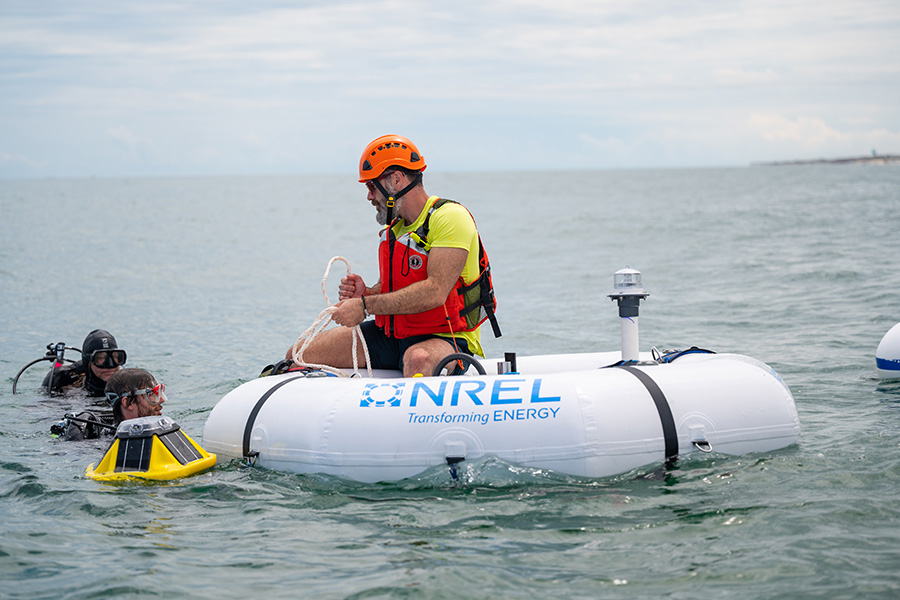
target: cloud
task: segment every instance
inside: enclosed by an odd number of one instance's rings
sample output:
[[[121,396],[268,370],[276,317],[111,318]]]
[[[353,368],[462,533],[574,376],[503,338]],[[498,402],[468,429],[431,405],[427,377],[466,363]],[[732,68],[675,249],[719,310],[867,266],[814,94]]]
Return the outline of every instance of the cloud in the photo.
[[[4,174],[4,170],[8,170],[14,173],[18,169],[25,169],[29,170],[42,167],[46,164],[30,158],[26,156],[13,153],[0,151],[0,175]]]
[[[784,116],[773,114],[752,114],[749,120],[751,128],[755,130],[759,136],[768,141],[787,141],[816,146],[847,137],[829,126],[821,119],[816,117],[799,117],[793,120]]]
[[[103,173],[122,168],[114,153],[129,149],[127,167],[156,173],[174,169],[212,173],[334,169],[344,161],[354,162],[358,146],[386,131],[403,132],[434,147],[428,154],[450,168],[544,168],[599,165],[654,166],[745,164],[772,151],[818,151],[876,137],[890,146],[900,125],[900,63],[883,58],[900,53],[900,23],[893,0],[761,1],[735,4],[706,0],[664,5],[646,0],[624,3],[605,0],[464,0],[447,6],[403,0],[341,0],[288,3],[280,1],[197,3],[94,1],[89,7],[51,0],[38,6],[20,2],[0,16],[0,123],[5,151],[22,156],[41,156],[54,174]],[[482,147],[459,150],[475,136]],[[852,124],[862,114],[871,122]]]
[[[723,85],[742,85],[771,84],[780,82],[782,79],[776,72],[774,68],[769,67],[758,69],[754,69],[727,67],[722,67],[714,70],[715,80]]]
[[[135,148],[139,146],[147,144],[148,142],[137,135],[127,127],[123,125],[119,125],[108,130],[109,136],[115,141],[129,148]]]
[[[749,126],[756,136],[772,144],[780,156],[784,156],[784,151],[799,153],[817,153],[821,156],[853,156],[867,154],[870,150],[881,148],[886,153],[897,153],[900,148],[900,131],[891,131],[885,128],[857,129],[838,129],[819,117],[803,116],[792,118],[777,114],[752,114],[748,120]]]

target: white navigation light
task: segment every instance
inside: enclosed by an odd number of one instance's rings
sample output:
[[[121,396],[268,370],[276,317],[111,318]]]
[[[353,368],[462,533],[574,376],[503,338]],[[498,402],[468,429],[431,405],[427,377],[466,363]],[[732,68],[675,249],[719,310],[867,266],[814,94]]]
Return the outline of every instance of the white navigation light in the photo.
[[[614,290],[616,294],[637,293],[642,295],[645,293],[642,287],[642,277],[639,271],[627,267],[614,273]]]

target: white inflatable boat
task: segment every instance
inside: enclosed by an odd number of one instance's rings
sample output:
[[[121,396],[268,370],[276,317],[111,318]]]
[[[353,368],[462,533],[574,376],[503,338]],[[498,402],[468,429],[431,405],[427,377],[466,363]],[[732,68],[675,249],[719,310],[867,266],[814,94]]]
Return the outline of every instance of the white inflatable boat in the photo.
[[[606,477],[701,450],[735,455],[775,450],[798,442],[799,421],[792,395],[777,374],[765,364],[741,355],[689,353],[669,362],[602,368],[619,360],[619,352],[604,353],[524,357],[518,359],[518,372],[474,376],[405,378],[382,371],[377,379],[286,374],[253,380],[228,393],[210,413],[203,432],[203,446],[221,459],[252,457],[260,467],[304,473],[325,473],[362,482],[392,481],[412,477],[436,465],[456,463],[491,455],[518,465],[586,477]]]
[[[734,354],[716,354],[694,348],[683,352],[637,353],[637,301],[621,303],[623,352],[516,357],[483,361],[490,373],[475,375],[402,378],[399,372],[375,371],[372,377],[339,377],[319,372],[290,373],[251,380],[229,393],[212,409],[203,432],[203,446],[222,460],[245,457],[266,468],[304,473],[323,473],[363,482],[393,481],[416,476],[433,467],[493,456],[517,465],[585,477],[607,477],[657,463],[667,463],[692,452],[714,452],[733,455],[776,450],[798,442],[800,430],[798,415],[790,390],[772,368],[752,358]]]

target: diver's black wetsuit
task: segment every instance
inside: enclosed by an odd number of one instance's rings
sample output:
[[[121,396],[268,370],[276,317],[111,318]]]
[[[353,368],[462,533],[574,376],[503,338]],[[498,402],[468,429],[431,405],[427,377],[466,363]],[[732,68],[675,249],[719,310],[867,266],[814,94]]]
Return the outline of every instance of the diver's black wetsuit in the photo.
[[[83,393],[90,397],[100,397],[104,396],[105,382],[93,375],[89,376],[85,373],[85,368],[81,360],[73,363],[56,368],[54,373],[48,372],[42,384],[42,390],[49,393],[60,394],[71,392]],[[62,439],[73,441],[98,438],[112,430],[92,424],[63,418],[59,423],[51,426],[51,433],[58,436]],[[114,421],[111,411],[106,406],[93,406],[73,416],[80,420],[98,422],[113,425]],[[49,385],[52,373],[52,387]]]
[[[95,329],[88,334],[82,345],[82,360],[54,367],[45,377],[42,384],[42,392],[54,394],[64,394],[70,392],[76,392],[91,398],[104,397],[106,382],[96,375],[90,364],[95,352],[105,352],[107,360],[112,361],[108,366],[103,359],[96,365],[102,369],[120,368],[125,362],[126,356],[124,350],[119,349],[114,336],[104,329]],[[116,425],[112,410],[103,402],[87,406],[78,414],[68,414],[58,424],[51,426],[51,433],[67,440],[94,439],[115,430],[95,424]],[[122,353],[118,360],[109,354],[113,352]]]
[[[75,415],[75,419],[64,418],[57,424],[51,426],[51,433],[67,441],[76,441],[88,439],[94,439],[113,434],[115,430],[96,424],[115,425],[115,419],[111,411],[99,407],[96,409],[83,411]]]
[[[85,365],[82,360],[73,363],[64,365],[56,368],[47,373],[42,383],[42,391],[54,394],[64,393],[77,390],[83,390],[90,397],[100,397],[104,396],[105,382],[94,375],[90,370],[89,365]],[[51,385],[51,375],[52,377],[52,388]]]
[[[42,390],[47,393],[55,394],[73,391],[77,387],[81,387],[89,397],[103,397],[105,388],[105,381],[96,376],[91,366],[91,361],[95,352],[104,351],[117,351],[121,352],[121,362],[112,361],[112,366],[121,367],[125,361],[125,352],[117,347],[116,337],[104,329],[95,329],[88,334],[82,345],[82,359],[73,363],[59,366],[51,370],[45,377],[42,384]]]

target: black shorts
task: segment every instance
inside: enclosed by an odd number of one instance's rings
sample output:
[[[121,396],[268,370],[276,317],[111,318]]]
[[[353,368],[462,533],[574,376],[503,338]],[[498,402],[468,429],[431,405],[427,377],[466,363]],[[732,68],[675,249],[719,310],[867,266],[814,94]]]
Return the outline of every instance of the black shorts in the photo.
[[[408,348],[418,343],[433,338],[443,339],[450,345],[454,352],[458,351],[467,354],[471,354],[466,340],[462,338],[456,338],[454,347],[454,339],[431,334],[415,336],[399,339],[387,336],[382,329],[376,325],[374,319],[362,322],[361,327],[369,353],[372,369],[396,369],[403,370],[403,356]]]

